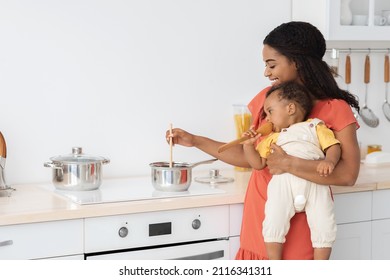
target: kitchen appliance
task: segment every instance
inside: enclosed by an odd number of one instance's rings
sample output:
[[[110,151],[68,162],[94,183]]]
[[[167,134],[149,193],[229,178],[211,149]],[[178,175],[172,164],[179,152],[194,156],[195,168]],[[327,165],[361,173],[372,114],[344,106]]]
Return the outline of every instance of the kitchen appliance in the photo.
[[[212,163],[218,159],[211,159],[191,164],[182,162],[156,162],[150,164],[151,168],[151,172],[152,184],[155,189],[161,191],[166,191],[170,192],[175,191],[186,191],[190,186],[192,179],[192,168],[202,164]]]
[[[57,189],[50,184],[46,185],[42,185],[42,187],[70,200],[75,203],[82,205],[109,203],[134,201],[156,199],[172,198],[192,196],[207,195],[222,194],[226,192],[218,187],[193,182],[187,191],[172,191],[174,192],[160,191],[156,190],[152,185],[149,177],[133,177],[131,178],[108,179],[101,183],[99,189],[87,191],[78,191]]]
[[[229,244],[229,205],[216,206],[184,209],[130,214],[124,215],[89,218],[85,219],[85,260],[92,260],[143,260],[147,259],[158,260],[166,259],[191,260],[230,259]]]
[[[79,191],[95,190],[100,187],[102,180],[102,165],[110,162],[110,160],[106,158],[87,155],[82,153],[82,147],[73,147],[71,154],[63,156],[57,156],[50,158],[51,162],[44,163],[44,167],[49,167],[53,169],[52,176],[52,180],[54,185],[57,189]]]

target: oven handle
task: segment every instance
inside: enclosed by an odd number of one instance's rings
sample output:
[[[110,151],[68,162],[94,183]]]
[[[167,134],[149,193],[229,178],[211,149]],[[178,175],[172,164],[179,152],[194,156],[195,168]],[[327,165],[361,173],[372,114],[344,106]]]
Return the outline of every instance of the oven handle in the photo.
[[[225,252],[224,250],[220,250],[216,251],[203,254],[196,255],[172,259],[175,260],[212,260],[225,257],[224,256]]]

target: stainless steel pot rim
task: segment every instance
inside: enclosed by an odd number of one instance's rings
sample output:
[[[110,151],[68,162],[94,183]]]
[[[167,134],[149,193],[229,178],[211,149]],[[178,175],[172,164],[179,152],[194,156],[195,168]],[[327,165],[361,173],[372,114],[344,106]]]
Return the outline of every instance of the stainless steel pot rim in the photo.
[[[172,162],[172,167],[170,168],[170,163],[168,162],[154,162],[149,164],[151,167],[158,168],[170,169],[185,168],[190,168],[192,165],[190,163],[182,162]]]
[[[50,160],[54,163],[71,163],[82,164],[101,163],[109,163],[110,160],[106,158],[102,157],[84,156],[86,155],[80,156],[73,156],[69,155],[71,156],[59,156],[51,157]]]

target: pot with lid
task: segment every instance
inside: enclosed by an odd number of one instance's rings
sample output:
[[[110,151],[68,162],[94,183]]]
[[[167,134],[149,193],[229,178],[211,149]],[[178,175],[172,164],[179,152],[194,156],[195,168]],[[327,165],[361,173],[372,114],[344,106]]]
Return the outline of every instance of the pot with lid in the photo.
[[[49,162],[45,162],[43,166],[52,168],[52,181],[55,187],[60,190],[72,190],[77,191],[90,190],[94,190],[99,188],[102,182],[102,165],[110,162],[110,160],[103,157],[87,155],[83,153],[81,147],[72,147],[72,153],[67,155],[51,157]]]

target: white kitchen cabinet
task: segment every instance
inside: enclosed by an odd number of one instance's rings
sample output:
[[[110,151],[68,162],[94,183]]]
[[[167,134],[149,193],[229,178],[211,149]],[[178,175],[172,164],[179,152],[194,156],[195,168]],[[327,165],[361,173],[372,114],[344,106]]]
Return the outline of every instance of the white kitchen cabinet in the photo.
[[[306,21],[311,23],[317,27],[323,33],[326,40],[331,41],[390,41],[390,25],[384,25],[382,26],[374,24],[374,16],[381,14],[381,10],[390,10],[390,1],[386,0],[351,0],[350,7],[353,14],[367,15],[367,25],[344,25],[340,23],[341,11],[341,0],[292,0],[292,20],[297,21]]]
[[[230,205],[230,212],[229,221],[230,219],[229,232],[230,232],[229,236],[238,236],[240,235],[242,219],[243,211],[244,204],[242,203],[238,204],[234,204]]]
[[[390,219],[385,219],[387,220],[381,220],[373,221],[372,224],[372,259],[377,260],[390,260]]]
[[[83,254],[83,219],[72,220],[49,222],[1,226],[0,229],[0,259],[14,260],[19,259],[38,259],[54,257],[77,255]]]
[[[337,194],[334,196],[335,206],[334,204],[336,223],[339,224],[352,223],[357,222],[370,221],[372,217],[372,192],[357,192],[353,193]]]
[[[332,251],[331,259],[346,259],[348,260],[371,259],[371,230],[372,208],[372,192],[357,192],[355,193],[339,194],[334,196],[335,204],[335,214],[337,226],[337,236]]]
[[[333,247],[331,257],[332,260],[366,260],[371,259],[371,221],[367,222],[363,222],[337,225],[337,235],[336,240]]]
[[[230,205],[230,214],[229,218],[230,222],[229,229],[230,227],[229,234],[229,239],[230,255],[230,259],[235,259],[236,254],[240,246],[240,235],[242,219],[244,203],[239,203],[241,204],[234,204]]]
[[[373,193],[373,211],[372,234],[372,259],[381,260],[390,260],[390,208],[389,204],[390,198],[390,188],[385,190],[378,190]]]

